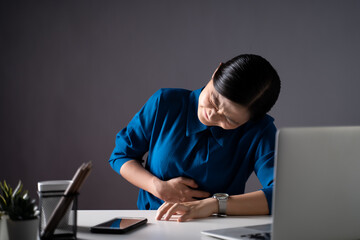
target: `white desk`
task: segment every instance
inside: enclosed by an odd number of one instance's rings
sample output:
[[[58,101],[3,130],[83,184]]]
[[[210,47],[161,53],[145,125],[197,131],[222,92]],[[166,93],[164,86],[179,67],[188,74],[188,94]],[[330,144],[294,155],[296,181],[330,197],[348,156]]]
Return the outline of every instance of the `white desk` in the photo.
[[[156,211],[126,210],[78,210],[78,231],[77,236],[79,240],[105,239],[114,239],[143,240],[141,239],[152,240],[172,240],[183,239],[187,240],[198,239],[214,239],[203,235],[199,232],[205,230],[223,228],[228,228],[242,226],[246,226],[271,223],[272,220],[270,216],[260,216],[226,217],[222,218],[216,217],[211,217],[203,219],[198,219],[187,222],[165,221],[159,221],[155,220]],[[98,234],[90,233],[89,227],[114,218],[115,217],[145,217],[148,219],[148,223],[144,226],[129,233],[117,235],[107,234]]]

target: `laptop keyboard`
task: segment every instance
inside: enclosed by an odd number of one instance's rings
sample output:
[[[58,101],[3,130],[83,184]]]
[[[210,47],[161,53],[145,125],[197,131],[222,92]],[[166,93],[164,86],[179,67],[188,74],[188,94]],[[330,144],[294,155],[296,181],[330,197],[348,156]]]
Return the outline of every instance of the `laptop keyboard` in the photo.
[[[241,235],[241,239],[247,240],[248,239],[270,240],[271,238],[271,234],[269,233],[258,233],[254,234],[251,234]]]

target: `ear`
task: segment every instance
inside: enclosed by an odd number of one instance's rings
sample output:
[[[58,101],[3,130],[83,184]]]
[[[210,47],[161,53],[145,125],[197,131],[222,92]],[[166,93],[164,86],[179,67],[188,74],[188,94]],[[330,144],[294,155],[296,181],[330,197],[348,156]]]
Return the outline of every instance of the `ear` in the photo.
[[[213,78],[215,74],[221,66],[223,64],[221,61],[218,67],[217,67],[213,74],[211,79],[213,79]]]

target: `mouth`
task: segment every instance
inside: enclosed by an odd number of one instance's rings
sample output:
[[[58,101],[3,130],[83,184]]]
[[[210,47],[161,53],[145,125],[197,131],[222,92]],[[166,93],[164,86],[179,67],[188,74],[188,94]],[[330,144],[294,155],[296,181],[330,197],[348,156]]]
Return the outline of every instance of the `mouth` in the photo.
[[[204,115],[206,120],[209,121],[210,121],[206,111],[206,109],[204,109]]]

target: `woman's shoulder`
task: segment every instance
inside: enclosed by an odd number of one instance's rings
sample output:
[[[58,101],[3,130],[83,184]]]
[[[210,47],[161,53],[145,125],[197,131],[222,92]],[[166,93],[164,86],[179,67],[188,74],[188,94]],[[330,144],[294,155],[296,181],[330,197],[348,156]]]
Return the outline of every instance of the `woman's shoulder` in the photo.
[[[186,89],[178,88],[161,88],[154,94],[158,94],[167,97],[175,95],[189,95],[192,91]]]
[[[152,96],[152,100],[148,103],[157,109],[158,117],[159,118],[166,116],[172,116],[172,118],[177,118],[181,115],[187,111],[189,104],[189,96],[191,91],[185,89],[173,88],[161,88]]]
[[[158,91],[154,93],[153,97],[154,97],[162,101],[169,102],[176,101],[180,101],[184,99],[188,99],[188,97],[192,91],[186,89],[176,88],[162,88],[158,90]]]

